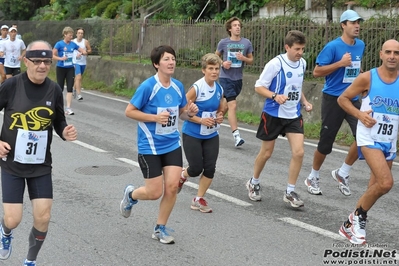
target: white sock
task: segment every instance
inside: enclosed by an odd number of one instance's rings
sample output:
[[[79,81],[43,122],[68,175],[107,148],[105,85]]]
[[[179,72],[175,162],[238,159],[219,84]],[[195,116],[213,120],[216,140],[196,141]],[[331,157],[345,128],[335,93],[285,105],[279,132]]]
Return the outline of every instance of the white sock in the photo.
[[[252,176],[251,181],[250,183],[254,185],[256,185],[260,183],[259,177],[258,179],[257,179],[253,177]]]
[[[349,176],[349,173],[352,167],[352,166],[347,164],[344,162],[341,167],[338,171],[339,176],[343,177],[345,178]]]
[[[319,178],[319,170],[314,170],[312,167],[312,170],[309,176],[308,177],[309,181],[310,180],[312,176],[313,177]]]
[[[200,201],[198,200],[202,198],[203,197],[198,197],[198,195],[195,199],[195,201]]]
[[[295,185],[289,184],[288,183],[286,191],[287,193],[288,194],[293,191],[295,190]]]

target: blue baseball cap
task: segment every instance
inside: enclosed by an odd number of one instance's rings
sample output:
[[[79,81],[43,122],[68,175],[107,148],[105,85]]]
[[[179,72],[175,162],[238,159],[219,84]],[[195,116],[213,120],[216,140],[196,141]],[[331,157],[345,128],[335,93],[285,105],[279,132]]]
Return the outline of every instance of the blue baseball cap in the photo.
[[[363,21],[364,19],[361,17],[360,17],[358,13],[353,10],[345,10],[347,11],[343,12],[340,18],[340,23],[344,22],[345,21],[355,21],[359,20]]]

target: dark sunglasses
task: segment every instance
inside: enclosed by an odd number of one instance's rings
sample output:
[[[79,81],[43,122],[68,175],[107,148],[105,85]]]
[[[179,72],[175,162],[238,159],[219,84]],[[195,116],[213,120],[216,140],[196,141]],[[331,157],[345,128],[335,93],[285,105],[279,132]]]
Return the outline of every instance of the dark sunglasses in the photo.
[[[50,59],[40,60],[42,59],[34,59],[26,58],[30,61],[33,62],[34,65],[41,65],[41,63],[44,63],[44,65],[50,65],[52,64],[52,60]]]

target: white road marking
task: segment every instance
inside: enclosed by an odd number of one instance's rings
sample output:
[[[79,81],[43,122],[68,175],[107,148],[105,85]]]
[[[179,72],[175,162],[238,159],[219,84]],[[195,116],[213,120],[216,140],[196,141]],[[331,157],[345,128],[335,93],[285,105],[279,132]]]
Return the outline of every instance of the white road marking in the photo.
[[[104,153],[108,151],[106,151],[101,149],[86,143],[82,142],[78,140],[74,140],[76,141],[72,141],[72,143],[76,144],[91,150],[97,152],[99,152]]]
[[[278,218],[282,221],[304,229],[321,235],[324,236],[334,239],[334,240],[343,241],[347,242],[348,240],[337,233],[334,233],[324,229],[307,224],[289,217]],[[389,250],[382,248],[385,246],[379,247],[374,247],[370,246],[366,243],[363,247],[369,250],[383,250],[387,252],[391,252],[393,250]],[[399,254],[395,254],[395,258],[399,256]],[[349,245],[353,245],[355,244],[351,244]]]
[[[282,217],[284,218],[279,218],[279,220],[318,234],[331,238],[335,240],[343,241],[345,239],[337,233],[334,233],[329,231],[294,219],[289,217]],[[207,193],[233,203],[237,205],[247,207],[252,205],[252,204],[235,198],[208,188]],[[108,152],[106,151],[91,145],[84,143],[77,140],[72,142],[88,149],[99,152]],[[129,103],[129,101],[124,100],[96,94],[85,91],[84,93],[93,95],[107,99],[113,100],[125,103]],[[135,161],[125,158],[116,158],[116,159],[129,164],[139,167],[139,164]],[[186,181],[185,185],[198,190],[198,185],[189,181]],[[256,131],[254,130],[238,127],[239,130],[248,132],[256,134]],[[347,154],[348,152],[344,150],[333,148],[333,151],[340,153]],[[314,147],[317,147],[317,144],[306,142],[303,144]],[[222,124],[220,126],[229,127],[229,124]],[[279,136],[279,139],[287,140],[287,138]],[[399,163],[393,162],[394,165],[399,165]],[[0,113],[4,112],[2,110]]]
[[[129,101],[121,99],[111,97],[97,94],[98,93],[87,92],[89,91],[83,91],[84,94],[87,94],[92,95],[98,97],[100,97],[106,99],[122,102],[128,104],[129,102]]]
[[[252,204],[238,199],[219,192],[208,188],[207,193],[222,199],[233,203],[237,205],[246,207],[251,206],[252,206]],[[139,167],[139,164],[135,161],[125,158],[116,158],[116,159],[129,164]],[[184,185],[195,189],[198,189],[198,185],[189,181],[188,181],[184,183]]]
[[[247,207],[254,205],[252,204],[238,199],[225,194],[219,192],[211,189],[208,189],[206,193],[230,202],[240,206]],[[198,185],[189,181],[188,181],[183,184],[186,186],[188,186],[195,189],[198,189]]]
[[[76,141],[72,141],[70,142],[81,146],[96,152],[106,153],[107,151],[101,149],[89,144],[82,142],[78,140],[74,140]],[[53,131],[53,136],[60,138],[60,137],[55,131],[54,129]]]
[[[337,233],[334,233],[312,225],[308,224],[302,222],[289,217],[282,217],[284,218],[279,218],[279,220],[307,230],[324,236],[331,238],[335,240],[343,240],[346,238],[344,238]]]
[[[239,130],[248,132],[256,134],[257,132],[254,130],[249,129],[240,127],[238,127]],[[332,148],[332,151],[339,153],[345,154],[349,153],[347,151],[335,148]],[[304,141],[304,145],[315,147],[317,147],[317,144]],[[279,136],[278,138],[283,140],[287,140],[288,141],[286,137]],[[230,127],[229,124],[219,124],[222,126],[226,127]],[[397,162],[393,162],[393,165],[399,166],[399,163]]]
[[[139,167],[139,166],[138,162],[125,158],[116,158],[116,159],[126,163],[130,164],[134,166]]]

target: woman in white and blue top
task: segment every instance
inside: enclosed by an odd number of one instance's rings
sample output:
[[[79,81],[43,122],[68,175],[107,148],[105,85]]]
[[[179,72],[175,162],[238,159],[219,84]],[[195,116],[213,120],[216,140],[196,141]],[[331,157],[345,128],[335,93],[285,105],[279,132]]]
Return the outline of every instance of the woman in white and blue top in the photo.
[[[139,188],[129,185],[125,188],[123,200],[120,205],[121,214],[126,218],[130,216],[132,207],[140,200],[156,200],[161,198],[158,217],[152,238],[166,244],[174,243],[174,238],[169,235],[165,226],[175,204],[180,175],[182,170],[182,152],[178,127],[179,118],[185,120],[196,115],[198,108],[193,102],[187,103],[184,88],[181,82],[172,78],[176,65],[175,52],[171,46],[160,46],[153,49],[150,56],[157,73],[140,84],[127,107],[125,112],[126,116],[138,121],[138,135],[137,139],[138,157],[138,162],[145,180],[145,185]]]
[[[218,130],[223,120],[225,109],[225,102],[223,99],[223,88],[216,81],[218,78],[222,61],[216,54],[210,53],[202,56],[202,71],[205,76],[194,83],[186,95],[188,100],[194,102],[199,108],[197,115],[184,122],[182,131],[183,133],[183,144],[185,155],[189,165],[182,173],[183,184],[188,176],[193,177],[201,175],[197,195],[191,202],[191,209],[200,211],[206,213],[212,212],[212,209],[208,206],[207,201],[203,198],[207,190],[210,186],[214,177],[219,150],[219,135]]]

